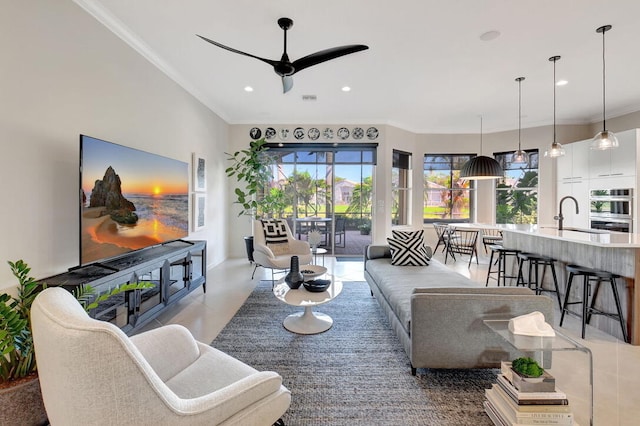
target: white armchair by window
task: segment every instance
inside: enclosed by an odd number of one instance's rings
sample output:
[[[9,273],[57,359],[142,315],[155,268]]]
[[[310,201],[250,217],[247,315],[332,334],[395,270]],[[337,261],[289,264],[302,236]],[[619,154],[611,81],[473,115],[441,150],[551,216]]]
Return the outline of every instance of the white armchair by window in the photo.
[[[49,421],[53,425],[273,425],[290,406],[291,394],[282,384],[282,378],[275,372],[261,372],[210,346],[196,341],[187,329],[178,325],[163,326],[129,338],[116,325],[90,318],[71,293],[59,287],[52,287],[40,292],[33,304],[31,314],[34,343],[42,394]]]
[[[252,277],[253,278],[257,267],[261,266],[272,270],[272,281],[273,279],[273,270],[284,270],[289,269],[292,255],[298,256],[299,260],[299,265],[306,265],[311,263],[312,257],[310,246],[307,241],[299,240],[295,239],[286,221],[282,219],[270,219],[268,220],[254,220],[254,250],[253,254],[255,265]]]

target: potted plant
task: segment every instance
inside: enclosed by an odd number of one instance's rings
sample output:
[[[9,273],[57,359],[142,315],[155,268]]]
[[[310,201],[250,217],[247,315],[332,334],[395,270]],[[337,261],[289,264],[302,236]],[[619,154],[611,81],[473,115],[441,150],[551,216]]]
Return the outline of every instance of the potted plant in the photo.
[[[361,235],[369,235],[371,231],[371,225],[370,221],[367,220],[358,226]]]
[[[272,178],[272,167],[274,160],[267,152],[266,140],[263,138],[249,142],[249,148],[232,153],[226,153],[227,159],[231,164],[225,171],[227,176],[234,179],[237,186],[233,189],[237,200],[233,202],[241,206],[238,216],[249,215],[256,219],[268,214],[272,214],[284,200],[284,193],[280,190],[281,194],[269,192],[265,193]],[[244,237],[249,261],[253,263],[253,236]],[[282,206],[280,212],[286,207]]]
[[[0,424],[38,425],[47,424],[47,418],[42,399],[38,377],[31,327],[29,318],[32,304],[37,294],[47,286],[38,282],[29,275],[31,270],[22,259],[15,262],[8,261],[12,272],[18,281],[17,298],[6,293],[0,294],[0,407]],[[154,287],[152,283],[142,281],[119,286],[104,294],[96,294],[95,290],[89,286],[81,286],[74,294],[88,312],[100,302],[123,291]]]
[[[6,293],[0,295],[0,404],[3,408],[0,414],[0,424],[16,424],[33,425],[46,424],[47,418],[40,392],[40,385],[37,379],[36,364],[30,325],[29,316],[32,303],[41,287],[33,278],[29,276],[30,268],[21,259],[16,262],[9,262],[13,274],[18,280],[19,284],[16,298]]]

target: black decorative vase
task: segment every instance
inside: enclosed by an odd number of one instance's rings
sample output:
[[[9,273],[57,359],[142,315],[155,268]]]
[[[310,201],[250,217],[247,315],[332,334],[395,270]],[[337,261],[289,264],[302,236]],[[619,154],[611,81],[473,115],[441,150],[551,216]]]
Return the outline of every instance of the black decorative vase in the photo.
[[[298,256],[291,256],[291,262],[290,269],[288,273],[285,277],[285,281],[291,289],[296,289],[302,285],[304,278],[299,268],[299,260]]]

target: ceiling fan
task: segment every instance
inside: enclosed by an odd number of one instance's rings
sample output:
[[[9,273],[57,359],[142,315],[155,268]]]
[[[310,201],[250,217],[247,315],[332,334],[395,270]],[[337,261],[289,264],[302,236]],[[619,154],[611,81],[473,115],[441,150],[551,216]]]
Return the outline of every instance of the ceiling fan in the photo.
[[[282,78],[283,88],[283,93],[288,92],[293,86],[293,74],[311,66],[349,54],[368,49],[367,45],[348,45],[331,48],[316,52],[291,62],[287,53],[287,32],[293,25],[293,21],[289,18],[284,17],[277,20],[280,29],[284,30],[284,51],[280,60],[272,60],[259,57],[224,45],[202,36],[195,34],[200,38],[214,45],[230,51],[236,53],[254,58],[271,65],[276,73]]]

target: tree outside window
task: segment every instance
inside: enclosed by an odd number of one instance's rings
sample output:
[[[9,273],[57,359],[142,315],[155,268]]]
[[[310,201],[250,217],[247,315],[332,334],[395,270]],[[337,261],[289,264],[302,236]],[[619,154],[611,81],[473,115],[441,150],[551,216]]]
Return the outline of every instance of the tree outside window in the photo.
[[[513,152],[501,153],[494,154],[495,158],[502,166],[505,171],[505,177],[496,183],[496,224],[537,224],[538,182],[539,155],[538,150],[527,150],[529,158],[528,164],[513,164],[512,160]]]
[[[423,219],[425,223],[436,222],[469,222],[472,215],[472,198],[476,195],[473,181],[460,179],[460,170],[465,163],[476,155],[470,154],[424,154],[424,202]]]

